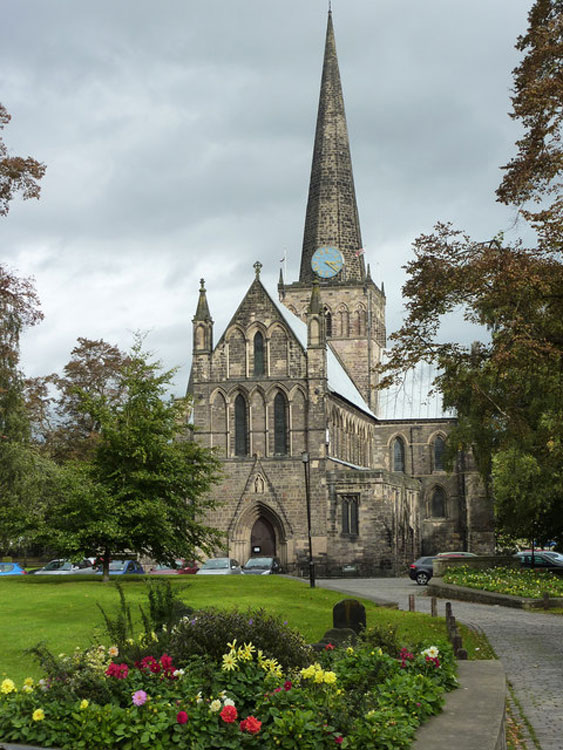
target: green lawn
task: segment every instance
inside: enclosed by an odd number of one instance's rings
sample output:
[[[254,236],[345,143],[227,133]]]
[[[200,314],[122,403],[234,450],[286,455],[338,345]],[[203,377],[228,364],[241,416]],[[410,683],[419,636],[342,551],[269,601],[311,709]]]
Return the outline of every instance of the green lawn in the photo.
[[[27,676],[40,677],[40,673],[30,656],[22,653],[27,648],[43,640],[55,653],[72,651],[76,646],[88,646],[97,632],[101,634],[102,616],[96,603],[112,614],[118,607],[118,595],[114,586],[100,581],[69,578],[22,577],[0,579],[0,678],[22,679]],[[218,608],[233,608],[262,607],[279,615],[311,642],[317,641],[332,624],[332,606],[346,595],[323,589],[311,589],[303,582],[279,577],[239,576],[225,577],[221,576],[187,577],[167,577],[180,591],[181,599],[195,608],[214,606]],[[377,607],[373,602],[362,600],[366,608],[368,626],[393,625],[407,644],[424,638],[446,637],[444,620],[417,613],[408,613]],[[146,602],[146,584],[143,579],[123,580],[126,597],[134,612],[138,611],[137,604]],[[489,658],[491,653],[485,641],[469,631],[463,631],[463,642],[471,658]]]

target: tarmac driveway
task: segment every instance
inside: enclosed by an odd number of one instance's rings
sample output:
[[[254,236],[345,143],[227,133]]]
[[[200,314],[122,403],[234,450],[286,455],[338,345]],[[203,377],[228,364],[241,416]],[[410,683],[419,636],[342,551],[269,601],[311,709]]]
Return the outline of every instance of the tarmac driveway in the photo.
[[[501,662],[527,718],[533,727],[542,750],[563,750],[563,616],[529,612],[523,610],[451,600],[453,613],[457,620],[483,631]],[[408,595],[415,594],[416,611],[430,613],[430,598],[426,597],[426,587],[419,586],[408,578],[344,579],[317,580],[318,586],[369,599],[397,602],[400,610],[408,610]],[[438,616],[445,616],[445,599],[438,599]]]

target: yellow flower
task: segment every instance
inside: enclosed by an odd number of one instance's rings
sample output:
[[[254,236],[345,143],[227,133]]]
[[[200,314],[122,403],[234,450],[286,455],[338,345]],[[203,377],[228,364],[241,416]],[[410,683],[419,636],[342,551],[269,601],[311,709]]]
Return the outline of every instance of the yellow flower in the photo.
[[[324,682],[327,684],[332,684],[336,683],[337,678],[335,673],[331,671],[329,671],[324,673]]]
[[[30,693],[34,691],[34,690],[33,686],[26,684],[25,683],[22,687],[22,691],[26,693]]]
[[[89,705],[89,701],[87,699],[83,699],[80,704],[80,708],[81,710],[85,710],[88,706]]]
[[[354,653],[354,649],[351,647],[347,647],[346,652],[349,655],[353,655]]]
[[[4,679],[0,687],[0,691],[4,694],[8,694],[17,690],[14,682],[10,679]]]
[[[33,721],[40,721],[44,719],[45,718],[45,714],[43,710],[44,709],[38,708],[40,709],[37,709],[33,712],[32,717]]]
[[[235,637],[231,643],[227,643],[227,647],[231,650],[229,651],[234,651],[236,650],[236,646],[237,640]]]
[[[237,659],[235,655],[231,652],[222,656],[223,662],[222,669],[225,671],[234,671],[237,667]]]
[[[33,678],[29,677],[26,677],[24,681],[24,686],[34,687],[34,682]]]
[[[319,665],[317,664],[313,664],[306,668],[302,669],[300,673],[303,678],[308,679],[314,677],[318,669]]]
[[[324,674],[323,670],[322,670],[315,672],[314,681],[316,683],[320,683],[324,682]]]

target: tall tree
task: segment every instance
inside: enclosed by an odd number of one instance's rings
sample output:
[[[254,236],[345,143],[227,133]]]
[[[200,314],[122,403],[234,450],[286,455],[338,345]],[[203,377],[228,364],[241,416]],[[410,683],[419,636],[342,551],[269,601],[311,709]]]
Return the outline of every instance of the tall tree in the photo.
[[[23,375],[19,369],[20,353],[20,337],[25,328],[37,324],[43,318],[32,279],[19,277],[0,264],[0,498],[0,547],[6,549],[11,543],[24,538],[40,506],[41,487],[46,475],[46,467],[30,441],[30,425],[25,403]]]
[[[79,337],[76,345],[72,350],[70,360],[64,367],[62,375],[54,374],[26,381],[26,395],[35,435],[47,454],[59,463],[74,458],[86,458],[91,455],[98,437],[100,426],[96,416],[84,410],[84,397],[102,398],[110,405],[120,403],[124,395],[122,388],[122,371],[128,357],[119,348],[102,340],[95,340]]]
[[[563,145],[562,141],[563,111],[563,0],[537,0],[533,5],[528,16],[529,24],[528,31],[517,40],[516,48],[526,54],[514,71],[514,89],[512,118],[519,121],[524,128],[524,135],[517,142],[517,155],[503,168],[506,172],[496,194],[501,202],[517,206],[526,220],[538,231],[539,249],[549,252],[560,248],[563,231],[563,202],[561,177],[563,170]]]
[[[526,134],[517,142],[518,155],[505,167],[505,175],[497,194],[500,200],[513,204],[538,232],[538,246],[529,250],[518,243],[507,245],[500,236],[487,243],[475,242],[448,224],[436,224],[433,234],[420,236],[414,243],[414,260],[407,265],[408,279],[403,289],[408,314],[400,330],[391,336],[393,345],[381,386],[389,384],[398,374],[422,361],[436,361],[441,371],[435,383],[443,395],[444,406],[456,409],[459,423],[448,439],[450,459],[460,447],[472,448],[485,484],[494,497],[498,521],[509,533],[563,541],[563,295],[561,174],[563,169],[562,133],[563,69],[563,0],[537,0],[530,11],[528,31],[516,44],[526,55],[515,71],[514,117],[522,121]],[[443,316],[462,310],[466,320],[485,328],[489,336],[470,347],[440,338]]]
[[[10,156],[6,145],[0,136],[0,217],[8,214],[10,202],[17,193],[21,194],[23,199],[38,198],[40,193],[40,186],[38,181],[44,176],[46,169],[45,165],[30,157]],[[11,117],[4,106],[0,103],[0,131],[10,122]]]
[[[98,554],[104,559],[104,575],[107,580],[109,560],[112,555],[131,551],[165,561],[194,556],[197,548],[209,550],[219,542],[221,534],[201,521],[205,512],[213,507],[206,494],[212,483],[218,479],[219,463],[212,452],[190,439],[186,401],[165,399],[165,393],[175,371],[162,371],[158,362],[151,361],[138,340],[130,354],[123,362],[115,384],[122,397],[116,401],[105,393],[76,388],[79,409],[99,426],[99,435],[90,457],[65,463],[53,488],[53,499],[47,516],[44,533],[62,554]]]

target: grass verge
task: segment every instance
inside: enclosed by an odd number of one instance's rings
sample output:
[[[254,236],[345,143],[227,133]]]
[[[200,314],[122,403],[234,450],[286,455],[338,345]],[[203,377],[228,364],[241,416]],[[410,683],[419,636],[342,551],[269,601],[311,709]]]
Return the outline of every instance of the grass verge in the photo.
[[[25,650],[39,642],[45,642],[55,653],[72,651],[76,646],[85,647],[91,644],[95,635],[101,631],[102,617],[98,603],[109,613],[118,607],[118,595],[114,586],[95,579],[91,580],[46,576],[41,578],[27,577],[0,580],[0,630],[2,637],[0,652],[0,677],[22,679],[28,676],[41,677],[40,671]],[[298,629],[309,643],[317,641],[332,624],[332,609],[335,603],[347,597],[341,593],[320,588],[310,589],[303,582],[281,577],[241,576],[208,576],[204,577],[174,577],[171,582],[179,591],[181,599],[194,608],[213,607],[227,609],[236,607],[240,609],[262,607],[286,620],[290,626]],[[396,628],[399,639],[407,643],[446,637],[445,620],[424,614],[402,612],[377,606],[373,601],[361,600],[365,607],[368,627],[377,625]],[[147,579],[119,577],[134,615],[138,613],[137,605],[146,601]],[[483,635],[462,627],[463,644],[471,658],[492,658],[492,653]]]

